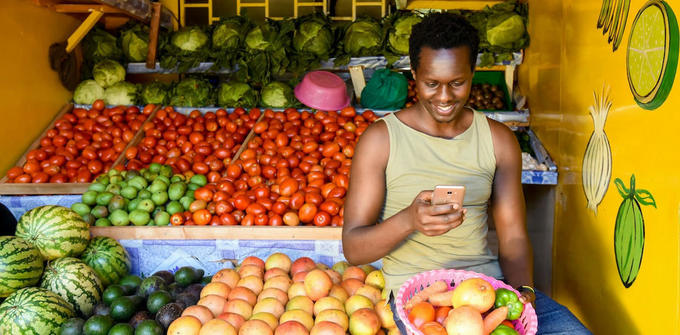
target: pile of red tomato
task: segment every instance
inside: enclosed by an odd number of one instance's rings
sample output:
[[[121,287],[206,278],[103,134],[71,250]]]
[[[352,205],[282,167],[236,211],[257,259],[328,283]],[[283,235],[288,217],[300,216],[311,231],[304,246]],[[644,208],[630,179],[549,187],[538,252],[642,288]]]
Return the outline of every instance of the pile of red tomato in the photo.
[[[8,182],[15,183],[61,183],[70,182],[85,183],[90,182],[99,174],[107,171],[124,150],[127,145],[141,127],[143,123],[154,109],[155,105],[146,105],[141,112],[137,106],[118,106],[111,108],[105,108],[104,101],[96,100],[90,109],[76,108],[59,118],[40,140],[40,146],[36,149],[30,150],[26,156],[26,161],[21,167],[15,166],[7,172]]]
[[[352,106],[336,112],[301,112],[291,108],[281,112],[264,110],[264,118],[253,125],[254,137],[250,140],[238,159],[227,165],[225,174],[218,180],[195,190],[195,201],[191,204],[189,213],[175,213],[171,219],[172,225],[268,225],[273,226],[290,225],[341,226],[343,222],[344,198],[348,187],[351,161],[358,138],[377,117],[371,110],[358,115]]]
[[[166,107],[157,112],[152,121],[146,124],[143,129],[145,136],[140,143],[127,149],[125,155],[128,160],[125,168],[129,170],[134,169],[138,170],[152,163],[166,164],[172,166],[175,171],[186,175],[187,172],[206,175],[209,181],[214,182],[218,180],[225,171],[225,167],[230,161],[261,114],[260,109],[254,108],[247,112],[242,108],[237,108],[231,113],[227,113],[224,109],[220,109],[215,112],[208,112],[204,115],[197,110],[192,111],[188,116],[177,112],[171,107]]]

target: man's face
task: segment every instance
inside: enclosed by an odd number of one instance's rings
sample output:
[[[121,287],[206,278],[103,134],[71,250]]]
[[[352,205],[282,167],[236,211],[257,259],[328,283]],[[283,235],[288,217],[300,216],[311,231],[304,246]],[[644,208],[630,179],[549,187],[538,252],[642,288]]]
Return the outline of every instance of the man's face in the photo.
[[[466,46],[447,49],[433,49],[425,46],[420,51],[418,67],[416,71],[412,71],[415,81],[418,94],[419,104],[438,122],[450,122],[459,114],[468,99],[472,84],[473,72],[470,63],[470,49]]]

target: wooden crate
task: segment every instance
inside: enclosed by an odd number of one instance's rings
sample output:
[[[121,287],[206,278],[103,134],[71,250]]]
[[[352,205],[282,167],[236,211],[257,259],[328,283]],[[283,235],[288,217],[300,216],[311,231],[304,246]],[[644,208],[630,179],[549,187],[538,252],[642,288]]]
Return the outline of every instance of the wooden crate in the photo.
[[[7,183],[8,178],[5,174],[0,180],[0,195],[51,195],[74,194],[81,194],[88,190],[91,183]],[[31,144],[14,166],[23,166],[26,161],[27,154],[32,150],[39,148],[41,139],[46,135],[47,131],[53,128],[55,123],[65,114],[72,111],[74,106],[71,102],[63,106],[59,112],[45,129]],[[118,165],[123,161],[125,152],[138,137],[141,140],[140,132],[143,137],[143,124],[126,147],[112,164],[112,167]],[[160,107],[157,107],[149,116],[144,123],[148,122],[155,114]]]

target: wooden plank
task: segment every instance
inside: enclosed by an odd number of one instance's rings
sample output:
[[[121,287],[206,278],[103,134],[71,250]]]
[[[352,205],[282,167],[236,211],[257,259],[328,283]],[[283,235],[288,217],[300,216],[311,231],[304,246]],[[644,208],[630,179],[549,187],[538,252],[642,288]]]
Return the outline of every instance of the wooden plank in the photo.
[[[105,14],[118,14],[129,15],[128,12],[112,6],[101,4],[58,4],[53,6],[54,10],[59,13],[74,14],[87,14],[93,11],[99,11]]]
[[[484,9],[487,5],[491,6],[503,2],[503,0],[413,0],[409,1],[406,8],[410,10],[417,9],[444,9],[479,10]]]
[[[118,240],[122,239],[147,240],[213,240],[217,239],[244,240],[340,240],[342,236],[342,227],[310,227],[306,226],[288,227],[252,226],[166,226],[162,227],[142,226],[125,226],[121,227],[90,227],[90,231],[93,237],[98,236],[107,236]]]
[[[97,9],[93,9],[87,17],[67,40],[66,52],[69,53],[75,48],[100,19],[104,14],[103,12]]]
[[[69,194],[81,194],[88,190],[90,183],[0,183],[0,195],[46,195]]]
[[[160,17],[162,6],[160,3],[156,2],[152,4],[153,8],[151,21],[150,26],[149,38],[147,58],[146,67],[151,69],[155,68],[157,48],[159,31],[160,23]]]
[[[249,133],[244,140],[239,149],[235,154],[229,162],[233,162],[237,160],[240,156],[242,152],[246,149],[249,142],[255,134],[254,131],[254,126],[250,131]],[[255,123],[259,122],[260,121],[264,118],[264,112],[262,112],[262,113]],[[225,171],[226,173],[226,168]]]

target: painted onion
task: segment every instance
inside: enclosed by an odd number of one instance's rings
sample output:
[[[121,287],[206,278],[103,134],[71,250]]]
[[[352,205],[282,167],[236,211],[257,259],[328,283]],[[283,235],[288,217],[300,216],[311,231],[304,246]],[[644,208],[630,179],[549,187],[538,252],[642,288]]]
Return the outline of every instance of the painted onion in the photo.
[[[604,127],[608,113],[613,103],[609,97],[609,88],[603,87],[602,95],[598,96],[597,92],[594,92],[595,105],[589,107],[590,114],[594,123],[594,130],[587,145],[583,160],[582,171],[582,181],[585,194],[588,202],[587,207],[597,214],[597,208],[607,191],[611,177],[612,167],[612,158],[610,145],[607,137],[604,131]]]

